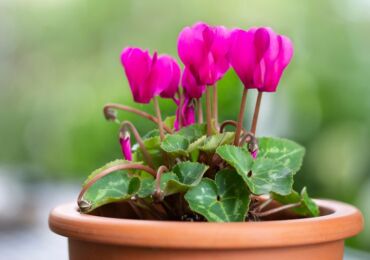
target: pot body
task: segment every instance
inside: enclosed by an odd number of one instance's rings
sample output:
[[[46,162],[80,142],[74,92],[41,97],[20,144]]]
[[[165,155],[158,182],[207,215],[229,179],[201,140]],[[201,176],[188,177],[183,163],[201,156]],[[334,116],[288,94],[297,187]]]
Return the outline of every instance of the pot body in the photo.
[[[84,260],[82,259],[97,260],[109,259],[111,260],[132,259],[155,260],[159,259],[194,260],[214,259],[219,260],[243,259],[264,260],[270,259],[299,260],[336,260],[343,259],[344,241],[342,240],[324,243],[287,247],[270,248],[226,249],[189,249],[138,247],[131,247],[119,245],[112,245],[69,239],[69,254],[71,260]]]
[[[49,219],[50,228],[55,232],[68,237],[70,260],[91,259],[191,259],[289,259],[320,259],[331,260],[343,258],[344,240],[359,233],[363,227],[363,219],[361,213],[355,208],[347,204],[325,200],[316,200],[321,209],[323,216],[313,218],[271,221],[236,223],[198,223],[167,221],[153,221],[112,218],[80,214],[74,204],[68,204],[57,207],[51,213]]]

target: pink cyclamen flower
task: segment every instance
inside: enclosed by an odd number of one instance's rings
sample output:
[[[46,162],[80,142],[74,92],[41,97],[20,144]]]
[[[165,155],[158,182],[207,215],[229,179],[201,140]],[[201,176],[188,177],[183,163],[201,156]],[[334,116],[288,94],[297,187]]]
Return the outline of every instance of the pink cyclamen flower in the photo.
[[[258,149],[252,152],[251,153],[251,154],[254,160],[255,158],[256,160],[258,153]]]
[[[152,98],[159,95],[165,98],[173,98],[178,89],[178,86],[180,78],[180,69],[176,61],[171,56],[165,55],[157,56],[156,51],[152,58],[149,53],[138,48],[133,48],[129,47],[124,49],[121,55],[121,62],[124,68],[135,102],[142,103],[149,103]]]
[[[221,26],[212,27],[204,23],[200,22],[190,27],[185,27],[180,33],[178,39],[178,53],[180,58],[187,68],[191,71],[199,85],[212,85],[221,78],[229,68],[228,52],[229,50],[229,32],[225,27]]]
[[[201,98],[204,93],[206,89],[206,86],[204,85],[199,85],[196,80],[194,76],[189,69],[185,67],[182,77],[182,86],[184,90],[184,95],[188,97],[197,99]]]
[[[180,121],[182,118],[182,125],[183,127],[191,125],[195,123],[195,111],[194,104],[191,98],[187,97],[185,97],[185,99],[181,107],[181,109],[179,105],[176,111],[176,118],[174,124],[175,130],[179,130],[180,128]]]
[[[127,132],[123,134],[120,134],[119,140],[122,152],[123,155],[126,160],[131,161],[132,161],[132,156],[131,145],[130,134]]]
[[[277,86],[284,70],[291,60],[293,53],[293,46],[290,40],[285,36],[276,34],[271,28],[265,27],[253,28],[247,31],[239,29],[233,30],[231,34],[230,63],[246,88],[256,88],[260,91],[268,92],[272,92],[276,91]]]

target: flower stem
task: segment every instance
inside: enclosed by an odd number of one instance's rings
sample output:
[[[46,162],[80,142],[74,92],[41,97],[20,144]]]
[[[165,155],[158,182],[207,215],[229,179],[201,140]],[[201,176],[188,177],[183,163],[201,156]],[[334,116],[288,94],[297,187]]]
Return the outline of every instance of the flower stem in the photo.
[[[224,129],[225,131],[226,126],[231,125],[235,127],[237,127],[238,124],[237,121],[231,120],[226,120],[222,122],[220,126],[220,133],[223,133]]]
[[[159,133],[160,131],[160,137],[161,141],[163,141],[165,136],[164,133],[163,127],[163,123],[160,109],[158,101],[158,99],[155,95],[154,99],[153,97],[154,105],[158,121]]]
[[[213,87],[213,101],[212,103],[213,113],[212,117],[214,121],[215,127],[218,128],[218,98],[217,91],[217,87],[216,83]]]
[[[206,88],[206,111],[207,129],[207,136],[211,136],[212,132],[212,128],[211,107],[211,97],[210,88],[208,85]]]
[[[297,207],[301,205],[301,203],[299,202],[297,203],[289,204],[272,209],[267,211],[261,212],[252,212],[253,215],[258,217],[262,217],[274,214],[288,209]]]
[[[262,203],[256,208],[256,212],[260,212],[274,200],[270,199],[272,198],[268,199]]]
[[[152,168],[154,168],[153,160],[152,159],[145,146],[141,137],[136,128],[132,123],[128,121],[124,121],[121,125],[120,132],[123,135],[127,128],[130,128],[135,138],[135,139],[139,146],[143,154],[143,156],[147,164]]]
[[[262,93],[264,92],[258,91],[257,101],[256,102],[253,118],[251,130],[251,133],[255,134],[256,132],[256,130],[258,118],[260,107],[262,97]]]
[[[203,116],[202,103],[200,98],[199,98],[197,99],[196,100],[197,111],[198,123],[203,123]]]
[[[156,175],[156,186],[155,191],[152,197],[156,199],[154,200],[158,202],[163,200],[163,194],[161,190],[160,183],[161,185],[161,177],[164,172],[168,172],[168,168],[164,165],[161,165],[158,169]]]
[[[239,140],[243,124],[243,120],[245,109],[247,97],[248,90],[247,88],[243,88],[243,92],[240,109],[238,117],[238,122],[235,134],[234,145],[237,146],[239,145]]]
[[[104,115],[107,120],[110,120],[115,121],[116,119],[115,115],[112,112],[112,108],[115,109],[117,109],[129,112],[134,113],[155,123],[158,124],[158,119],[155,117],[143,111],[127,106],[119,104],[109,103],[104,106],[103,111]],[[163,125],[164,129],[169,133],[173,133],[173,131],[165,125]]]

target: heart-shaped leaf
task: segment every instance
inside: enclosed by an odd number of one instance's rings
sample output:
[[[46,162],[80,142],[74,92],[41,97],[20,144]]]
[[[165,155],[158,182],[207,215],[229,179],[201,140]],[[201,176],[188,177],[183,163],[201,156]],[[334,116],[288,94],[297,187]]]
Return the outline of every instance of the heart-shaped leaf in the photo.
[[[291,192],[293,183],[293,175],[291,171],[283,166],[281,163],[272,159],[264,158],[257,158],[255,161],[251,156],[249,151],[244,148],[231,145],[225,145],[218,148],[216,151],[218,155],[234,168],[247,184],[252,193],[259,195],[274,192],[285,196]]]
[[[133,177],[129,175],[127,171],[123,170],[112,172],[112,173],[101,178],[95,182],[92,186],[87,189],[82,198],[84,205],[89,205],[89,207],[80,207],[81,211],[85,212],[90,212],[95,209],[101,206],[109,203],[127,200],[139,190],[140,186],[140,179],[137,177]]]
[[[171,171],[176,175],[176,178],[170,179],[164,189],[165,196],[179,192],[185,192],[190,188],[198,185],[207,169],[209,168],[208,166],[200,163],[186,161],[188,162],[182,162],[177,164]]]
[[[235,132],[223,132],[225,133],[217,134],[213,135],[206,138],[202,146],[199,147],[199,150],[209,153],[213,153],[219,146],[226,144],[230,144],[233,142],[235,134],[233,133]]]
[[[181,128],[176,134],[180,135],[186,138],[189,142],[190,143],[192,143],[206,134],[206,124],[194,124],[189,126]]]
[[[290,209],[294,212],[299,215],[309,217],[313,217],[318,216],[320,215],[320,211],[317,205],[308,195],[306,187],[304,187],[299,195],[299,192],[293,191],[289,194],[285,196],[284,196],[274,193],[271,194],[271,197],[275,200],[282,204],[289,204],[301,202],[301,206],[294,208]]]
[[[164,194],[164,196],[168,196],[180,192],[186,192],[190,188],[198,185],[207,169],[208,169],[208,166],[200,163],[187,161],[185,162],[180,162],[169,172],[162,174],[160,182],[160,187]],[[145,173],[145,176],[141,177],[141,185],[140,189],[138,193],[139,197],[150,197],[154,193],[156,184],[155,178],[149,174]]]
[[[258,143],[259,149],[258,154],[258,158],[266,158],[273,159],[280,162],[284,167],[289,169],[295,174],[300,168],[302,164],[303,159],[305,152],[305,148],[297,143],[287,139],[266,137],[258,138]]]
[[[185,194],[185,198],[192,210],[202,215],[210,222],[231,222],[244,221],[248,210],[250,200],[247,186],[245,184],[237,173],[233,170],[222,170],[216,174],[215,181],[205,177],[198,185],[192,188]]]
[[[172,134],[174,135],[168,135],[163,141],[160,146],[164,151],[172,155],[173,156],[187,156],[188,154],[187,149],[189,145],[189,143],[188,139],[181,135],[177,134]]]

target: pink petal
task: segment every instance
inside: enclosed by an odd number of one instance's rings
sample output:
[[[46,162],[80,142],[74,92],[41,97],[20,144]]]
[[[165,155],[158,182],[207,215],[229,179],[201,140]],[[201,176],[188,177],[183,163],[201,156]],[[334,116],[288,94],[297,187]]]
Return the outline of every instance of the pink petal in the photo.
[[[205,29],[209,29],[209,26],[204,23],[197,23],[190,27],[185,27],[180,33],[178,37],[178,53],[180,58],[185,65],[186,66],[195,66],[195,67],[199,66],[207,55],[207,51],[205,48],[203,36],[203,32]]]
[[[125,159],[129,161],[132,161],[132,156],[131,145],[130,136],[129,134],[125,136],[120,136],[119,140],[122,152]]]
[[[174,98],[177,92],[179,87],[180,73],[180,68],[175,59],[168,55],[161,55],[158,60],[156,69],[158,74],[157,77],[157,84],[158,88],[156,94],[160,94],[161,97],[166,98]]]
[[[257,88],[253,85],[254,71],[256,64],[256,55],[254,41],[254,36],[256,29],[252,28],[251,30],[245,31],[240,29],[236,29],[232,31],[231,36],[231,46],[229,56],[231,65],[243,83],[246,88]]]
[[[153,96],[153,91],[150,89],[142,89],[142,87],[150,73],[152,60],[148,52],[149,51],[144,51],[138,48],[127,48],[122,51],[121,57],[121,62],[124,68],[134,100],[139,103],[148,103]]]
[[[191,72],[186,66],[185,68],[182,77],[182,85],[184,89],[185,95],[191,98],[197,98],[195,99],[201,98],[204,93],[206,89],[206,86],[204,85],[198,85],[198,84],[194,76]]]
[[[266,92],[275,92],[278,85],[281,77],[285,68],[286,68],[290,61],[293,55],[293,46],[289,38],[279,35],[278,38],[279,48],[279,52],[277,57],[275,61],[266,60],[266,70],[264,80],[264,86],[259,90]]]

